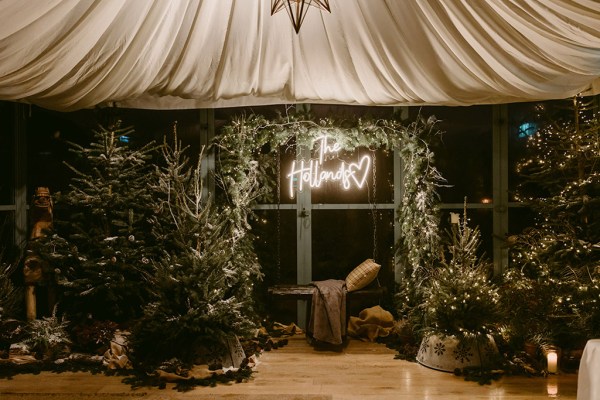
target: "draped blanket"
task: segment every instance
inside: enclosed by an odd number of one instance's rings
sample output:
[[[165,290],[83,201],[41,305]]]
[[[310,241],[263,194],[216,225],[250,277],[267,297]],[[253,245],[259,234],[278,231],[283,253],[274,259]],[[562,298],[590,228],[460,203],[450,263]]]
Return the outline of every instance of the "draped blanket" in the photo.
[[[336,345],[341,345],[346,334],[346,296],[347,292],[344,280],[336,280],[330,279],[323,281],[315,281],[311,283],[315,287],[313,291],[312,304],[308,331],[308,335],[313,339],[319,342]]]

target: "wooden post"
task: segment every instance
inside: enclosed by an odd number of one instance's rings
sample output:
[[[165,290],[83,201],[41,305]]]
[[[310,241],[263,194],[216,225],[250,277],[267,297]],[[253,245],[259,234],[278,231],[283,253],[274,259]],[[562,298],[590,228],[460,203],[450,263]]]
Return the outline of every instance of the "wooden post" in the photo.
[[[36,292],[35,288],[36,284],[47,279],[44,275],[44,271],[45,261],[39,257],[30,250],[27,250],[28,254],[25,259],[23,271],[26,288],[26,292],[25,296],[27,319],[31,321],[37,318],[37,307]],[[33,223],[30,236],[30,241],[36,240],[46,235],[46,231],[52,229],[53,212],[53,204],[48,187],[38,187],[33,198],[31,212]],[[49,299],[50,301],[49,307],[50,309],[54,306],[53,299]]]
[[[35,286],[34,284],[30,284],[26,286],[26,294],[25,292],[26,300],[26,310],[27,320],[30,321],[35,320],[37,315],[36,305]]]

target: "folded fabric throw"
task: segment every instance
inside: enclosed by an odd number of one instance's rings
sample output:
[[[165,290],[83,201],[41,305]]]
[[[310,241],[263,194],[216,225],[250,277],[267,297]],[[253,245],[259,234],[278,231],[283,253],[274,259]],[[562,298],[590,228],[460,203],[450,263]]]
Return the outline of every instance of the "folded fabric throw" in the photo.
[[[345,280],[336,280],[331,279],[323,281],[315,281],[311,284],[315,286],[312,296],[312,304],[308,331],[308,335],[317,341],[324,343],[336,345],[342,344],[346,333],[346,296],[347,292],[345,284]]]
[[[379,337],[387,337],[394,328],[394,320],[392,314],[379,306],[376,306],[362,310],[359,314],[359,317],[351,316],[348,325],[348,334],[364,341],[374,341]]]

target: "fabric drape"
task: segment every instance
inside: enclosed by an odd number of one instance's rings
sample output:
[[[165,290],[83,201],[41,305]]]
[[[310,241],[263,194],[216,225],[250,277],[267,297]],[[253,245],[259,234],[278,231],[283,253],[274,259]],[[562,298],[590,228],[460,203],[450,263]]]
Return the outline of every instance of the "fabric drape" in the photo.
[[[0,100],[23,101],[63,111],[106,105],[155,109],[220,107],[285,103],[337,103],[364,105],[461,105],[502,103],[563,98],[582,92],[589,94],[600,94],[600,1],[585,0],[331,0],[331,14],[311,6],[299,34],[295,33],[285,12],[270,15],[270,0],[35,0],[1,0],[0,5]]]

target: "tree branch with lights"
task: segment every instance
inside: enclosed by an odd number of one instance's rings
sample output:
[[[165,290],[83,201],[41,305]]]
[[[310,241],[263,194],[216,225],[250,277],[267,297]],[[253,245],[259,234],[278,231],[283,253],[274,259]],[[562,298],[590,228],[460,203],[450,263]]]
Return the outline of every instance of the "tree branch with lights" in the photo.
[[[528,139],[527,146],[531,156],[518,164],[518,171],[524,179],[517,189],[517,198],[532,209],[536,216],[536,224],[517,235],[511,252],[512,256],[511,268],[506,275],[506,286],[524,299],[523,305],[531,305],[532,309],[522,311],[526,314],[541,316],[541,320],[529,326],[520,326],[516,314],[514,320],[519,329],[529,336],[541,336],[550,342],[558,342],[567,346],[583,336],[596,337],[600,334],[600,313],[598,305],[600,301],[600,221],[600,123],[597,99],[575,97],[560,103],[556,109],[541,109],[539,117],[543,127]],[[525,295],[537,293],[541,299]]]

